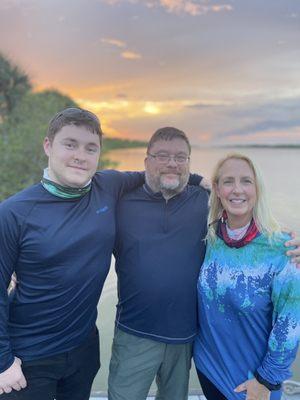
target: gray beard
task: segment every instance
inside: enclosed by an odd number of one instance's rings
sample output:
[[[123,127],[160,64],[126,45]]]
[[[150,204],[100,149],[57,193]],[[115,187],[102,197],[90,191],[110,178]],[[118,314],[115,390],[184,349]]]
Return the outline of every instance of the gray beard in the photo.
[[[187,184],[187,179],[186,182],[182,182],[180,178],[179,179],[178,185],[164,185],[162,181],[160,176],[153,178],[149,176],[146,171],[145,175],[145,179],[147,184],[151,189],[154,193],[161,192],[163,196],[166,200],[167,200],[173,197],[179,193],[183,191]]]

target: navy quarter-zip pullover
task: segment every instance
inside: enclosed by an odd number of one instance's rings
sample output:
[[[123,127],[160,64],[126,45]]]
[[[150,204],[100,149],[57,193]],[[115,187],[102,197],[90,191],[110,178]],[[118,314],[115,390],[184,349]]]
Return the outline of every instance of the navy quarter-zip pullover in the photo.
[[[119,300],[117,307],[116,326],[127,333],[167,343],[185,343],[193,341],[197,331],[197,280],[205,252],[205,239],[208,208],[208,194],[202,187],[188,186],[181,193],[166,201],[160,193],[153,193],[149,186],[145,185],[124,195],[120,201],[117,211],[117,234],[115,250]]]

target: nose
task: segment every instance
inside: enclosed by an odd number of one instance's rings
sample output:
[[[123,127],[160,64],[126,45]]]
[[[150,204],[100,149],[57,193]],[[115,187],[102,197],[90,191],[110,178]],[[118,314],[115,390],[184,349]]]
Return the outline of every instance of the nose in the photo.
[[[177,167],[177,164],[173,155],[172,157],[170,154],[167,164],[168,166]]]
[[[233,189],[234,193],[242,193],[243,191],[243,189],[241,183],[237,181],[235,181],[234,184]]]
[[[85,149],[83,149],[79,147],[80,148],[77,148],[74,154],[74,160],[75,160],[80,163],[84,162],[86,159],[86,154],[84,150]]]

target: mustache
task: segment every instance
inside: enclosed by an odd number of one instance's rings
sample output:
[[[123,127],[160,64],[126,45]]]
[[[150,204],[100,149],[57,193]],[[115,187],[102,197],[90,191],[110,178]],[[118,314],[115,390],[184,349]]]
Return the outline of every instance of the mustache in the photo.
[[[162,174],[173,173],[171,174],[181,175],[181,173],[176,170],[178,169],[167,169],[160,172]]]

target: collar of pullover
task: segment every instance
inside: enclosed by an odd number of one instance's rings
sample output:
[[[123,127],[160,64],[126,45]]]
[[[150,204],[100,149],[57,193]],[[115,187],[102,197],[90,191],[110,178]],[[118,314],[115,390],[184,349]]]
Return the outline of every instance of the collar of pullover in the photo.
[[[154,192],[151,188],[146,182],[143,186],[144,191],[152,198],[161,199],[165,200],[161,192]],[[187,192],[187,184],[182,191],[169,199],[166,201],[169,201],[175,198],[178,198],[185,195]]]

